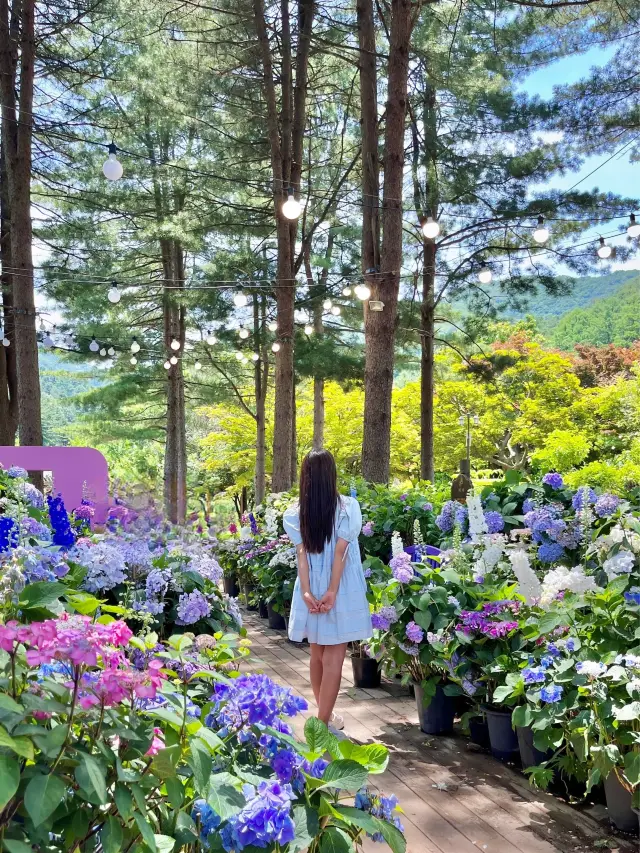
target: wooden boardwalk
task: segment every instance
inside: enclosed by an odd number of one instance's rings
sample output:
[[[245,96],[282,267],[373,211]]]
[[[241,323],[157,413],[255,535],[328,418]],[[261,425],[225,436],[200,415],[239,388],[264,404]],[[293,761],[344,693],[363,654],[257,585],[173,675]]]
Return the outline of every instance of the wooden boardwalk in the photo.
[[[336,708],[345,718],[345,732],[353,739],[364,743],[378,741],[387,745],[391,752],[389,768],[383,775],[372,777],[377,787],[398,797],[403,810],[408,853],[574,853],[591,853],[611,849],[626,853],[639,850],[638,844],[614,838],[603,820],[604,809],[576,809],[551,796],[532,790],[520,773],[471,748],[467,740],[461,737],[430,738],[419,731],[415,701],[394,685],[388,685],[388,689],[364,690],[354,688],[350,661],[346,659],[343,671],[343,686]],[[314,705],[308,672],[309,647],[290,644],[283,633],[272,630],[252,612],[245,615],[248,636],[252,643],[250,670],[267,674],[307,698],[312,714]],[[367,853],[382,850],[380,844],[366,843]]]

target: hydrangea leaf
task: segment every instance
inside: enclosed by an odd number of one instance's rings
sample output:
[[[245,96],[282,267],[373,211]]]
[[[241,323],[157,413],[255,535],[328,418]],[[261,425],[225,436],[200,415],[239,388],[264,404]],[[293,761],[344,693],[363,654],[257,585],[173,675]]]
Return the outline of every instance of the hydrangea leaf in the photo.
[[[365,767],[371,773],[382,773],[386,769],[389,759],[389,753],[387,747],[377,743],[365,745],[356,744],[348,740],[344,740],[339,743],[339,749],[343,758],[353,760]]]
[[[134,818],[140,832],[145,843],[152,853],[157,853],[157,849],[153,829],[146,817],[138,812],[134,812]]]
[[[83,793],[86,795],[90,802],[102,805],[108,801],[107,787],[105,778],[106,774],[104,769],[99,761],[94,756],[81,752],[77,752],[80,762],[75,771],[75,777]]]
[[[49,774],[34,776],[26,787],[24,797],[24,803],[26,811],[36,827],[44,823],[52,814],[65,797],[67,790],[67,785],[57,776]]]
[[[246,803],[244,795],[234,786],[235,778],[228,773],[219,773],[214,776],[212,780],[212,787],[207,798],[207,802],[220,817],[223,821],[236,814],[243,808]]]
[[[625,755],[625,768],[624,775],[631,785],[636,786],[640,783],[640,752],[630,752]]]
[[[202,796],[206,797],[209,789],[209,784],[212,767],[212,756],[207,746],[202,741],[193,739],[190,746],[191,754],[188,760],[189,765],[193,771],[195,783],[198,791]]]
[[[640,719],[640,701],[634,701],[614,710],[614,716],[617,721],[631,721]]]
[[[341,806],[337,806],[336,809],[340,816],[348,825],[352,825],[357,827],[372,835],[378,832],[378,828],[376,823],[376,819],[369,813],[355,807]]]
[[[356,792],[365,784],[368,775],[367,769],[355,761],[347,759],[330,762],[323,775],[321,788],[325,789],[330,788],[342,789],[351,792]]]
[[[301,804],[293,806],[293,820],[295,828],[295,838],[290,844],[290,853],[296,853],[307,850],[319,833],[319,819],[317,810]]]
[[[0,755],[0,810],[4,808],[8,802],[12,799],[18,788],[20,780],[20,764],[15,758],[5,755]]]
[[[22,756],[33,761],[34,753],[33,744],[29,738],[25,737],[12,737],[2,725],[0,725],[0,747],[7,747],[17,754]]]
[[[353,842],[349,835],[342,830],[334,826],[330,826],[322,833],[320,844],[320,853],[353,853],[354,849]]]
[[[64,584],[48,581],[41,581],[27,585],[20,595],[19,605],[21,609],[28,609],[36,607],[45,607],[55,602],[64,594],[68,592],[68,588]]]
[[[121,851],[123,842],[123,831],[120,823],[114,816],[109,816],[100,835],[100,839],[104,853],[118,853]]]
[[[306,722],[304,728],[305,739],[310,750],[315,753],[322,754],[326,751],[329,741],[329,731],[326,725],[316,717],[310,717]]]
[[[378,831],[383,837],[391,849],[393,853],[405,853],[406,849],[406,840],[404,836],[396,827],[382,819],[374,818]]]
[[[126,786],[118,783],[115,787],[114,794],[115,801],[118,811],[124,820],[127,820],[133,814],[133,799],[132,795]]]

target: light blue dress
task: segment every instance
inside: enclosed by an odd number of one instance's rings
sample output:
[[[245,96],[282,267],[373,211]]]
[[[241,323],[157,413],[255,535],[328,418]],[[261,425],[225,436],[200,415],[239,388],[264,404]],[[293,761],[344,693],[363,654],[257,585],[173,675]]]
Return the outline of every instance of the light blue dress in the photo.
[[[333,560],[337,539],[346,540],[349,544],[346,552],[345,565],[334,607],[328,613],[314,614],[310,613],[302,597],[299,578],[295,582],[289,622],[289,638],[296,643],[306,638],[309,642],[324,645],[333,645],[353,641],[369,639],[373,634],[369,604],[366,597],[366,585],[358,543],[358,538],[362,524],[362,516],[358,502],[354,498],[341,496],[338,502],[333,535],[321,553],[308,555],[311,592],[318,601],[329,588]],[[287,509],[283,518],[285,531],[296,546],[302,543],[299,518],[299,509],[297,503]]]

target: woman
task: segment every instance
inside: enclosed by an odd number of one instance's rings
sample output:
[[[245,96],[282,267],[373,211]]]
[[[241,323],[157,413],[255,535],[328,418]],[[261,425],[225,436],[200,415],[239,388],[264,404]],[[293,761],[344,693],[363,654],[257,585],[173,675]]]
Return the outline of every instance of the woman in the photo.
[[[343,663],[348,642],[368,639],[372,634],[371,619],[358,543],[362,522],[360,507],[355,499],[338,495],[336,467],[333,456],[326,450],[313,450],[303,460],[300,477],[299,500],[284,513],[284,528],[296,547],[298,574],[294,589],[289,626],[289,638],[298,643],[306,637],[311,646],[310,679],[317,704],[319,719],[337,729],[343,728],[343,720],[333,710],[340,687]]]

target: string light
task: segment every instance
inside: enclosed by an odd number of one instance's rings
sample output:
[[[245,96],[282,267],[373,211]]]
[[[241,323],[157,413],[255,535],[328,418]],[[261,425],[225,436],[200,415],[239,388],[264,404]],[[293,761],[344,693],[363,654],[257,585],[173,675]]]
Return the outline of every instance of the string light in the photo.
[[[305,335],[310,336],[312,335],[314,331],[314,327],[312,325],[308,324],[304,326],[304,331]]]
[[[39,326],[39,331],[44,332],[46,327],[45,326],[44,320],[41,318]]]
[[[171,365],[169,361],[167,361],[169,360],[165,361],[163,367],[167,370],[171,369]]]
[[[202,365],[200,361],[196,361],[194,364],[194,368],[197,372],[198,371],[202,369]]]
[[[100,356],[102,357],[106,357],[107,353],[107,352],[106,348],[102,347],[99,352]]]
[[[627,229],[627,233],[630,238],[635,238],[640,237],[640,224],[636,220],[635,214],[631,213],[629,219],[630,219],[630,223]]]
[[[479,270],[478,275],[478,280],[483,284],[488,284],[492,281],[493,275],[492,271],[486,264],[482,264]]]
[[[348,286],[345,286],[342,291],[342,295],[346,297],[350,297],[352,293],[352,289]]]
[[[176,365],[178,362],[178,360],[176,356],[174,354],[169,360],[171,365]]]
[[[10,341],[6,336],[5,332],[4,331],[1,333],[2,337],[2,344],[5,348],[10,346]]]
[[[100,347],[96,340],[95,336],[93,336],[89,345],[89,350],[94,353],[99,351]]]
[[[294,220],[298,218],[301,212],[301,205],[295,198],[293,188],[288,188],[288,198],[283,204],[281,209],[284,216],[290,220]]]
[[[545,244],[549,238],[550,234],[549,230],[544,226],[544,219],[542,215],[538,215],[538,224],[537,228],[533,231],[533,240],[539,244]]]
[[[118,149],[116,145],[112,142],[108,147],[109,156],[103,165],[102,170],[105,177],[111,181],[117,181],[123,176],[123,166],[118,160],[116,156]]]
[[[274,353],[277,353],[281,348],[281,347],[280,343],[276,341],[276,342],[273,343],[271,348]]]
[[[121,299],[121,291],[119,290],[117,282],[113,281],[111,286],[107,294],[107,297],[110,303],[114,304],[118,304]]]
[[[131,352],[135,354],[139,352],[140,350],[140,346],[135,337],[134,337],[131,344],[130,348]]]
[[[241,361],[242,364],[246,364],[248,363],[248,359],[246,356],[242,356]]]
[[[130,364],[134,366],[138,363],[138,359],[134,356],[133,355],[130,359]]]
[[[235,356],[238,361],[241,361],[243,357],[243,354],[239,351],[235,353]]]
[[[246,306],[248,302],[247,296],[242,290],[238,290],[234,295],[233,299],[234,303],[237,308],[242,308]]]
[[[331,314],[334,316],[339,316],[341,313],[341,309],[339,306],[335,305],[331,307]]]
[[[276,332],[278,328],[278,325],[276,321],[270,321],[268,324],[268,330],[272,332]]]
[[[112,357],[115,355],[115,350],[113,346],[111,346],[107,351],[108,355]]]
[[[371,295],[371,289],[364,283],[359,283],[355,288],[355,294],[357,298],[364,302],[364,301],[368,300]]]
[[[170,346],[172,350],[177,351],[180,349],[181,345],[179,341],[176,339],[174,337],[171,341]]]
[[[208,331],[207,333],[206,340],[207,345],[212,346],[216,344],[217,343],[217,339],[212,333]]]
[[[323,303],[323,308],[328,311],[332,308],[332,304],[333,304],[331,299],[325,299]]]
[[[423,235],[428,239],[433,240],[439,236],[440,232],[440,226],[438,222],[433,219],[430,215],[426,220],[423,221],[421,227]]]
[[[260,357],[258,353],[254,352],[251,357],[252,361],[256,362],[259,361]]]
[[[612,248],[605,243],[605,239],[601,236],[599,239],[599,246],[597,250],[597,254],[600,259],[607,259],[611,256],[612,252]]]
[[[249,332],[245,327],[241,326],[238,331],[238,334],[240,338],[244,340],[248,339],[250,333]]]

